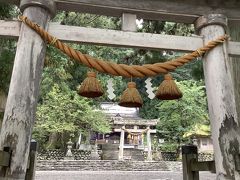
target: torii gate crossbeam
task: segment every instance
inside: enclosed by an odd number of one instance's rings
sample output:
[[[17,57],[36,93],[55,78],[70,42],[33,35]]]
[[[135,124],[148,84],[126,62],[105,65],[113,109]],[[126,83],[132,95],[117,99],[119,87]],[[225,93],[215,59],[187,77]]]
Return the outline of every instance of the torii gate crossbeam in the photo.
[[[71,11],[86,13],[96,14],[110,16],[121,17],[123,13],[127,13],[136,14],[138,18],[153,20],[170,21],[175,22],[190,23],[194,23],[200,16],[213,13],[222,13],[226,15],[230,23],[239,23],[240,17],[240,2],[236,0],[203,0],[199,1],[187,0],[146,0],[107,0],[103,1],[95,0],[55,0],[56,6],[58,10]],[[8,3],[19,5],[21,0],[8,0]]]

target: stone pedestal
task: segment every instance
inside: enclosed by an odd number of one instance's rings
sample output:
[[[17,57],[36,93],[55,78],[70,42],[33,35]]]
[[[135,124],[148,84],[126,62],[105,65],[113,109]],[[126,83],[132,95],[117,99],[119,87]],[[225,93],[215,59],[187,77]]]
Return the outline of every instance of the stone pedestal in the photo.
[[[74,160],[74,157],[71,151],[72,147],[73,144],[71,140],[69,140],[67,144],[67,149],[68,149],[65,158],[64,156],[64,160]]]

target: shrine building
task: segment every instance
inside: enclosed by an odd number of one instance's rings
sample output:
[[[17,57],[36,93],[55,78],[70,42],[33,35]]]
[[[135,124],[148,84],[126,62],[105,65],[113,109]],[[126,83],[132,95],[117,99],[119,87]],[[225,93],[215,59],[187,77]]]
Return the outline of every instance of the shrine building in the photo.
[[[156,134],[156,127],[158,120],[156,119],[151,120],[143,119],[139,117],[139,108],[130,108],[122,107],[114,103],[105,102],[101,104],[101,108],[110,120],[112,125],[112,132],[108,134],[102,134],[96,133],[95,136],[92,136],[92,139],[96,139],[96,144],[102,145],[103,154],[107,155],[102,158],[105,159],[115,159],[122,160],[126,159],[133,160],[144,160],[142,155],[146,152],[147,153],[146,158],[148,160],[152,160],[152,142],[151,144],[153,138]]]

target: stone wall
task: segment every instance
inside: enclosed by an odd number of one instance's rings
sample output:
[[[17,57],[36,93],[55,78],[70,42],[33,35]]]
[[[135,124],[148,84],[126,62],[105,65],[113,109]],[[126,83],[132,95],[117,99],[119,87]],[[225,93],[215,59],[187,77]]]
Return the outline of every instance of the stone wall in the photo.
[[[178,157],[179,159],[179,154],[175,152],[161,152],[162,160],[167,161],[177,161]]]
[[[182,162],[180,161],[165,161],[169,171],[178,172],[182,172]]]
[[[57,149],[51,149],[53,150],[48,150],[39,152],[37,158],[39,160],[63,160],[66,153],[65,151]],[[100,156],[102,160],[118,160],[118,146],[116,143],[115,145],[107,146],[103,146],[102,150],[98,150],[99,158]],[[142,161],[146,160],[147,152],[141,151],[143,150],[133,149],[124,149],[124,159],[127,160],[138,161]],[[153,151],[153,160],[157,161],[161,160],[166,161],[175,161],[179,160],[179,157],[177,153],[173,152],[163,152],[159,154],[158,153]],[[74,160],[90,160],[90,157],[91,151],[87,151],[83,150],[73,149],[72,151],[74,158]],[[214,160],[214,156],[213,153],[199,153],[198,156],[198,161],[209,161]]]
[[[198,153],[198,161],[210,161],[214,160],[214,154],[213,153],[201,152],[202,153]]]
[[[57,149],[53,149],[51,150],[47,150],[39,152],[37,158],[39,160],[63,160],[65,156],[66,152],[62,150]],[[72,153],[74,157],[74,160],[89,160],[90,158],[91,151],[87,151],[75,149],[74,150],[73,148]],[[99,155],[101,155],[101,151],[98,151]]]
[[[174,152],[161,152],[162,160],[165,161],[176,161],[181,160],[178,153]],[[205,152],[202,152],[198,153],[198,161],[210,161],[214,160],[214,154],[212,153]]]
[[[163,161],[154,161],[150,162],[144,161],[128,161],[106,160],[77,160],[73,161],[67,160],[41,160],[37,161],[37,170],[40,171],[44,171],[44,170],[48,171],[52,170],[59,171],[168,171],[172,169],[174,169],[169,167],[168,167],[167,163]],[[173,166],[175,165],[170,165]]]

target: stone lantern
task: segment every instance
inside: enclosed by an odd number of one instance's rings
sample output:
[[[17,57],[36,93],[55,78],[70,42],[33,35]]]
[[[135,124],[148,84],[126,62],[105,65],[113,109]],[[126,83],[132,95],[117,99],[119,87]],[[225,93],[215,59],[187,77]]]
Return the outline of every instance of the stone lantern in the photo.
[[[67,152],[64,158],[64,160],[74,160],[74,157],[71,151],[73,143],[72,144],[71,138],[67,143]]]

